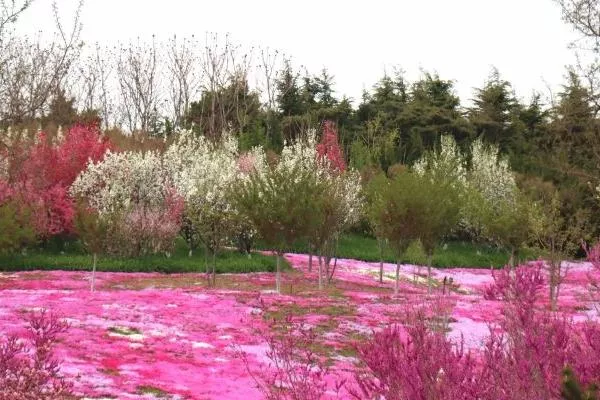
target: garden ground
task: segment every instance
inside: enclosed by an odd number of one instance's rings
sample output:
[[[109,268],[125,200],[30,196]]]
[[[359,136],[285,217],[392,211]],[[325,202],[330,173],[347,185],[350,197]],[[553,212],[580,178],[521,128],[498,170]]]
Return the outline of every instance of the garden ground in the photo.
[[[307,255],[287,254],[286,259],[294,268],[284,274],[281,295],[273,294],[274,278],[272,273],[230,274],[217,276],[217,288],[207,288],[204,274],[97,273],[95,293],[89,291],[90,273],[81,272],[45,271],[6,273],[0,274],[0,330],[4,333],[25,329],[21,315],[24,311],[45,308],[59,314],[71,324],[55,350],[62,365],[62,371],[75,382],[75,391],[89,398],[143,399],[147,398],[196,399],[260,399],[261,395],[246,368],[257,374],[268,362],[264,333],[267,328],[266,320],[280,318],[291,312],[297,322],[313,328],[318,337],[314,350],[329,358],[332,369],[330,383],[347,378],[353,361],[355,343],[386,324],[401,321],[403,312],[421,303],[427,292],[426,280],[417,267],[402,265],[399,297],[392,297],[394,265],[386,263],[384,284],[378,283],[378,264],[339,259],[334,283],[321,292],[317,288],[315,274],[307,272]],[[448,316],[452,337],[463,337],[468,347],[478,347],[500,312],[500,302],[483,299],[482,290],[494,280],[489,269],[434,269],[436,295],[450,305]],[[588,276],[592,269],[588,263],[568,264],[569,272],[561,289],[560,310],[576,319],[596,318],[596,308],[588,296]],[[441,294],[444,277],[453,279],[445,294]],[[240,352],[246,354],[247,366],[239,356]],[[343,390],[340,398],[348,397]]]

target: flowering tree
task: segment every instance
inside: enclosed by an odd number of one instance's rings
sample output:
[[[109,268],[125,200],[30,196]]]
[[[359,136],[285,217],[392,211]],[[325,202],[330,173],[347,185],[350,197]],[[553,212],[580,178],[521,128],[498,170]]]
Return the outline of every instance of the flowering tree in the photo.
[[[334,125],[331,121],[326,121],[320,143],[315,148],[316,158],[314,164],[307,160],[306,168],[314,168],[316,176],[323,182],[323,191],[320,195],[316,205],[320,210],[321,218],[315,226],[314,230],[310,236],[310,242],[318,252],[319,260],[319,286],[321,289],[323,282],[323,271],[327,277],[327,281],[330,282],[335,271],[335,267],[330,271],[330,262],[334,252],[337,238],[343,230],[358,220],[362,208],[361,185],[360,175],[355,171],[347,171],[345,162]],[[314,142],[309,140],[308,145]]]
[[[467,175],[468,185],[482,194],[485,199],[491,202],[506,201],[510,201],[517,190],[516,179],[507,159],[499,154],[499,149],[497,145],[485,145],[480,137],[471,144],[471,167]]]
[[[165,166],[172,182],[185,201],[184,217],[193,231],[204,243],[207,249],[212,255],[212,282],[215,283],[216,253],[238,233],[242,224],[241,218],[233,203],[230,195],[232,186],[237,179],[241,179],[254,169],[261,170],[264,162],[264,156],[260,150],[254,150],[241,160],[238,155],[238,147],[236,139],[231,135],[223,134],[219,143],[213,143],[203,136],[198,136],[190,131],[182,131],[174,142],[164,154]],[[186,238],[190,244],[191,236]]]
[[[426,173],[430,174],[432,179],[437,182],[446,182],[454,186],[462,186],[466,183],[467,177],[467,170],[465,164],[465,159],[453,136],[448,135],[441,136],[439,148],[425,153],[413,166],[414,171],[421,175]]]
[[[431,268],[434,251],[441,241],[451,234],[456,228],[460,219],[461,206],[464,196],[464,191],[467,176],[464,157],[452,136],[448,135],[441,137],[441,144],[438,150],[426,153],[413,167],[414,171],[421,177],[423,182],[414,189],[421,194],[421,220],[417,227],[417,237],[421,242],[428,259],[428,290],[431,291]]]
[[[461,226],[474,237],[506,248],[511,252],[509,264],[514,264],[518,250],[533,233],[533,226],[539,216],[536,207],[517,186],[515,176],[506,158],[501,157],[497,146],[484,144],[481,139],[477,139],[471,146],[471,167],[467,174],[466,186],[466,195],[463,202]]]
[[[321,140],[316,147],[316,151],[320,162],[324,163],[325,162],[331,169],[340,173],[344,172],[347,168],[343,153],[339,143],[337,131],[333,122],[331,121],[325,121],[323,124],[323,131]]]
[[[102,217],[110,216],[115,224],[110,253],[138,256],[150,253],[156,253],[170,250],[179,231],[183,204],[181,198],[173,188],[163,167],[162,156],[156,152],[139,153],[133,152],[125,152],[119,153],[109,152],[101,162],[89,162],[87,168],[77,178],[69,190],[73,196],[82,200]]]
[[[112,147],[108,139],[103,136],[96,125],[74,125],[63,138],[61,131],[53,143],[42,131],[35,135],[33,140],[28,139],[27,134],[17,135],[11,133],[7,135],[0,157],[4,166],[1,179],[4,183],[4,198],[10,198],[30,210],[31,222],[38,237],[44,239],[56,235],[73,232],[74,205],[68,190],[77,176],[85,167],[89,160],[98,161],[102,159],[106,151]]]
[[[323,181],[317,175],[317,170],[313,167],[316,163],[316,155],[314,135],[310,135],[304,140],[298,140],[284,147],[279,162],[274,166],[250,174],[247,179],[239,181],[232,196],[235,200],[236,206],[252,223],[265,241],[277,251],[276,291],[280,292],[281,284],[280,261],[285,249],[291,247],[296,240],[306,238],[314,231],[315,227],[321,220],[321,210],[318,206],[319,197],[324,191]]]

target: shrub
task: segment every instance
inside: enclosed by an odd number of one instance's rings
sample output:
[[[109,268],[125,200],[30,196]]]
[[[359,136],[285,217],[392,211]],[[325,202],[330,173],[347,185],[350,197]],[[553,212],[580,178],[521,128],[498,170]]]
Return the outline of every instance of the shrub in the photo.
[[[60,334],[66,331],[67,325],[54,315],[43,312],[33,313],[27,317],[28,325],[28,335],[29,345],[25,344],[18,335],[8,335],[0,344],[0,400],[61,400],[74,397],[71,390],[72,386],[60,373],[59,363],[52,357],[52,349]]]
[[[358,346],[359,357],[367,370],[358,369],[355,375],[358,388],[353,390],[354,397],[358,399],[371,399],[384,398],[388,400],[402,400],[406,399],[427,400],[477,399],[477,384],[475,379],[476,365],[475,359],[466,351],[461,343],[455,344],[448,340],[443,331],[433,331],[427,326],[425,314],[420,313],[412,316],[405,327],[397,326],[386,327],[383,331],[375,333],[369,341]]]

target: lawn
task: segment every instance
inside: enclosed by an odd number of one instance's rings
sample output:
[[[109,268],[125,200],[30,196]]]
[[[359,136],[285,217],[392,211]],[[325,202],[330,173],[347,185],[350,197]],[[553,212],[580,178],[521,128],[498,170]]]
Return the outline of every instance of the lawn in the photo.
[[[433,266],[440,268],[467,267],[488,268],[492,267],[497,268],[504,266],[509,258],[508,252],[491,246],[468,242],[452,241],[443,245],[437,249],[433,258]],[[338,245],[337,256],[341,258],[375,262],[380,261],[380,254],[377,239],[363,235],[349,233],[341,236]],[[405,263],[425,263],[418,252],[412,251],[400,262]],[[521,250],[521,256],[523,260],[532,260],[538,257],[539,251],[526,248]],[[384,262],[396,262],[396,257],[389,246],[384,246],[383,257]],[[308,248],[306,242],[299,242],[288,250],[295,253],[308,253]],[[266,248],[265,244],[259,243],[259,248]]]
[[[48,246],[44,248],[30,249],[19,254],[0,255],[0,271],[64,270],[69,271],[85,271],[91,269],[92,257],[84,252],[78,242],[67,242],[59,246]],[[98,271],[113,272],[197,273],[205,271],[205,251],[203,247],[196,249],[190,258],[185,242],[178,240],[175,248],[170,256],[156,255],[134,258],[98,257]],[[508,259],[508,253],[496,248],[465,242],[449,242],[438,249],[433,259],[434,266],[441,268],[461,267],[470,268],[497,268],[503,266]],[[274,257],[256,252],[250,257],[235,250],[221,250],[216,259],[216,273],[227,273],[274,272],[276,264]],[[346,259],[353,259],[372,262],[378,262],[380,258],[378,245],[375,239],[367,236],[355,234],[345,234],[339,240],[337,256]],[[288,250],[294,253],[307,253],[306,243],[300,242]],[[390,248],[385,246],[383,256],[385,262],[395,262],[395,258]],[[425,263],[421,257],[409,254],[402,263]],[[526,249],[521,252],[525,259],[535,259],[537,254],[533,251]],[[258,241],[257,246],[259,250],[269,250],[267,246]],[[289,268],[288,264],[284,263],[283,268]]]
[[[205,272],[205,252],[203,248],[196,249],[190,258],[185,242],[179,240],[173,253],[168,257],[164,255],[155,255],[135,258],[99,257],[97,267],[98,271],[115,272],[145,272],[182,273]],[[50,246],[44,249],[34,249],[20,254],[0,255],[0,271],[56,270],[74,271],[91,270],[92,256],[83,252],[77,242],[68,242],[60,249]],[[276,265],[274,257],[257,253],[252,254],[251,257],[233,250],[224,250],[217,255],[216,262],[216,273],[228,273],[271,272],[275,270]]]

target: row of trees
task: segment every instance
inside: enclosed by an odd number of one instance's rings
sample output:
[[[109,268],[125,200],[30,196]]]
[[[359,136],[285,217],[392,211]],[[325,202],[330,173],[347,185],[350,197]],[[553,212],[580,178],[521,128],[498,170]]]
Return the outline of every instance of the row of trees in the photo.
[[[397,165],[385,172],[360,173],[347,166],[334,123],[325,122],[320,139],[314,130],[285,145],[280,154],[268,153],[260,146],[241,152],[237,138],[225,133],[216,141],[188,130],[179,132],[160,150],[135,151],[119,149],[97,126],[78,125],[55,136],[10,132],[3,143],[0,188],[0,219],[6,228],[2,237],[2,249],[9,253],[33,242],[79,235],[93,255],[104,254],[131,257],[170,252],[179,234],[184,238],[191,254],[199,245],[205,246],[212,258],[212,274],[214,283],[216,254],[224,247],[235,244],[248,254],[257,235],[276,251],[278,258],[300,240],[306,241],[318,260],[319,287],[332,280],[335,269],[331,264],[339,236],[345,230],[366,225],[382,245],[386,241],[396,252],[399,264],[410,245],[421,246],[430,266],[434,251],[443,241],[457,238],[487,243],[509,250],[513,262],[523,244],[534,244],[548,250],[554,291],[562,279],[561,262],[585,234],[585,217],[574,222],[560,217],[561,204],[557,191],[538,202],[518,186],[516,176],[497,146],[478,140],[464,153],[451,135],[443,136],[440,143],[411,166]]]
[[[285,55],[270,49],[243,49],[227,36],[218,36],[141,40],[108,47],[81,43],[80,5],[68,28],[61,20],[58,7],[54,7],[57,36],[50,41],[19,36],[15,28],[19,15],[27,10],[31,1],[2,3],[0,33],[0,123],[3,128],[43,124],[51,134],[58,125],[68,126],[77,121],[95,121],[114,131],[141,132],[143,139],[133,145],[146,149],[151,136],[169,134],[181,128],[190,129],[218,142],[223,131],[230,132],[239,139],[240,150],[248,150],[257,145],[279,153],[287,140],[292,140],[327,119],[336,122],[346,162],[356,169],[377,168],[386,171],[395,164],[411,165],[434,147],[443,134],[451,135],[464,152],[479,138],[497,146],[518,173],[518,184],[539,201],[558,191],[559,217],[566,221],[588,219],[587,235],[597,235],[600,224],[596,186],[600,175],[597,64],[577,65],[567,71],[566,81],[560,93],[549,93],[545,101],[540,94],[533,94],[530,101],[524,102],[515,95],[510,83],[494,70],[480,89],[475,90],[470,107],[464,106],[456,95],[453,81],[425,72],[416,82],[408,82],[399,71],[384,76],[358,100],[336,94],[334,78],[326,69],[315,75],[296,67]],[[559,2],[565,17],[584,37],[579,46],[594,55],[598,54],[596,22],[583,11],[597,8],[597,1],[579,0],[571,2]]]
[[[119,150],[96,126],[75,126],[63,137],[48,138],[44,133],[11,135],[0,156],[5,165],[1,179],[1,221],[8,228],[2,237],[7,243],[1,249],[6,252],[16,251],[36,240],[47,241],[53,238],[78,237],[93,255],[95,271],[97,256],[105,254],[129,257],[170,252],[179,234],[186,240],[191,254],[201,243],[212,256],[212,281],[215,282],[215,257],[220,250],[237,242],[239,248],[249,252],[257,234],[278,253],[277,290],[280,289],[280,255],[300,239],[309,239],[319,256],[319,282],[322,287],[325,277],[330,280],[329,262],[337,236],[358,220],[362,207],[360,175],[346,168],[333,124],[326,123],[319,142],[314,131],[286,145],[280,155],[268,157],[260,146],[246,152],[239,151],[237,139],[224,133],[219,141],[212,141],[189,130],[179,132],[164,151],[137,151]]]

